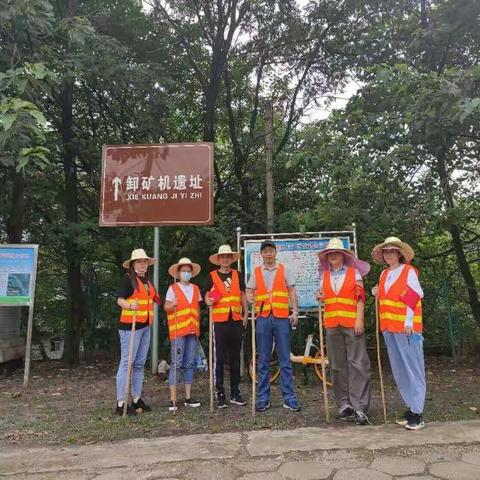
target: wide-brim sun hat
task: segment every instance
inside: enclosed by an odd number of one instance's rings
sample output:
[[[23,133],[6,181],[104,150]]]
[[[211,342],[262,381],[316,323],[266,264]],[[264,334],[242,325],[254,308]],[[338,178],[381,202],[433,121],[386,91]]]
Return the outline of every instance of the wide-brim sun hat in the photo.
[[[237,261],[240,257],[241,256],[239,252],[233,252],[230,246],[225,244],[220,246],[217,253],[212,255],[209,257],[209,261],[213,264],[218,265],[220,265],[219,256],[222,255],[231,255],[232,259],[230,263],[233,263]]]
[[[357,269],[361,276],[367,275],[371,268],[368,262],[358,259],[351,250],[344,247],[343,242],[340,238],[334,238],[330,239],[326,248],[317,253],[321,264],[319,266],[320,271],[327,271],[330,267],[328,260],[328,254],[334,252],[339,252],[343,254],[344,260],[344,265],[348,267],[352,267]]]
[[[157,260],[154,258],[149,257],[146,253],[144,249],[134,249],[131,254],[131,258],[123,262],[122,265],[125,269],[129,269],[130,265],[132,261],[145,259],[149,261],[148,262],[149,266],[154,264]]]
[[[383,252],[384,249],[397,249],[401,254],[404,258],[406,263],[410,263],[414,257],[415,253],[412,247],[407,243],[402,241],[397,237],[391,237],[385,238],[385,241],[375,246],[372,251],[372,257],[376,264],[384,264],[386,263],[384,259]]]
[[[189,265],[192,269],[192,278],[196,276],[200,273],[201,269],[201,267],[199,264],[191,262],[191,260],[185,257],[183,258],[182,258],[176,263],[172,265],[168,268],[168,273],[173,277],[177,279],[181,278],[180,277],[179,272],[180,267],[184,266],[185,265]]]

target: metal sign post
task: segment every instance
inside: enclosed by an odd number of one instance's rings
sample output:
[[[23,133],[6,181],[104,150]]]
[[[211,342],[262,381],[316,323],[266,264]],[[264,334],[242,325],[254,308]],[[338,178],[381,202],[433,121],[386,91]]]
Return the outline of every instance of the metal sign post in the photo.
[[[151,361],[151,365],[152,373],[155,374],[158,372],[158,345],[159,323],[159,305],[156,303],[154,303],[154,319],[152,333],[151,344],[152,352]],[[154,227],[154,256],[157,260],[154,265],[154,286],[157,292],[159,291],[159,261],[160,231],[160,227]]]
[[[38,251],[38,245],[11,244],[9,245],[0,245],[0,305],[3,306],[15,307],[28,306],[29,310],[27,330],[24,377],[24,388],[28,387],[30,370],[31,347],[33,324],[33,319]]]

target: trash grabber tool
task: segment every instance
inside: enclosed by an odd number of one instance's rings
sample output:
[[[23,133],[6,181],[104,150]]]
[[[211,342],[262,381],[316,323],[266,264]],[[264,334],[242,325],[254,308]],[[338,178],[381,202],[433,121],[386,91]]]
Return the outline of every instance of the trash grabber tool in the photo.
[[[377,354],[377,359],[379,371],[380,384],[381,394],[383,409],[384,423],[387,424],[387,417],[385,397],[383,378],[382,366],[381,359],[380,340],[379,317],[379,312],[378,295],[375,295],[375,303],[376,325],[376,332]]]
[[[174,310],[174,340],[173,344],[174,352],[174,389],[175,393],[174,408],[174,415],[176,414],[177,400],[177,375],[176,377],[177,369],[177,353],[178,355],[177,346],[177,305],[175,305]],[[176,298],[176,283],[177,285],[176,277],[174,277],[174,288],[175,300]]]
[[[213,307],[209,306],[209,376],[210,398],[210,412],[213,413],[214,404],[213,385],[213,327],[212,308]]]
[[[251,313],[251,318],[252,340],[252,407],[251,405],[252,411],[252,416],[255,417],[256,409],[255,411],[256,395],[256,382],[257,378],[256,371],[256,344],[255,321],[255,306],[252,302]]]
[[[125,390],[123,410],[123,419],[127,419],[127,412],[129,393],[131,378],[131,373],[133,360],[134,342],[136,324],[137,316],[138,300],[135,300],[133,305],[135,306],[134,311],[130,337],[129,349],[127,366],[127,370]]]
[[[327,384],[326,371],[325,364],[324,347],[323,326],[323,322],[322,307],[319,301],[318,311],[319,327],[319,334],[320,350],[322,361],[321,365],[322,375],[323,380],[322,383],[323,389],[324,403],[326,422],[330,423],[329,405],[328,401]]]

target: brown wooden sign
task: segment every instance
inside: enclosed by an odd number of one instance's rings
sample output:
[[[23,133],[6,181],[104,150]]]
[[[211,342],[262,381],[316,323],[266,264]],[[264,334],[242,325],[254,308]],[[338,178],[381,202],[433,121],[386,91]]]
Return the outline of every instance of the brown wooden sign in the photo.
[[[121,145],[103,146],[102,155],[101,195],[100,202],[100,226],[140,226],[213,224],[213,143],[208,143],[137,145]]]

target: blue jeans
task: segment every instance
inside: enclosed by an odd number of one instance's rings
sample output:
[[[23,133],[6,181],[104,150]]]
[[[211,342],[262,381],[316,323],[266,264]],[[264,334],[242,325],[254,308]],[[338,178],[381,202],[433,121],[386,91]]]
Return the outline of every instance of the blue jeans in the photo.
[[[271,315],[268,317],[258,317],[256,321],[256,339],[258,351],[258,383],[257,404],[263,406],[269,403],[270,399],[270,364],[273,341],[275,337],[275,344],[281,371],[280,375],[282,395],[285,402],[292,406],[297,406],[297,400],[293,384],[293,375],[292,364],[290,359],[291,343],[291,326],[288,318],[276,318]]]
[[[183,370],[183,380],[184,384],[193,384],[195,362],[197,350],[197,337],[194,333],[172,340],[171,341],[171,363],[169,375],[169,384],[171,385],[178,384],[180,379],[180,371]],[[174,382],[174,371],[175,359],[176,361],[176,382]],[[176,359],[175,358],[175,345],[177,350]]]
[[[131,385],[132,395],[133,398],[140,397],[142,393],[144,367],[148,353],[150,344],[150,325],[135,332],[134,337],[134,347],[132,359]],[[119,330],[120,343],[121,349],[121,358],[116,378],[117,392],[117,401],[129,400],[124,398],[125,392],[128,363],[128,357],[131,334],[131,330]]]

